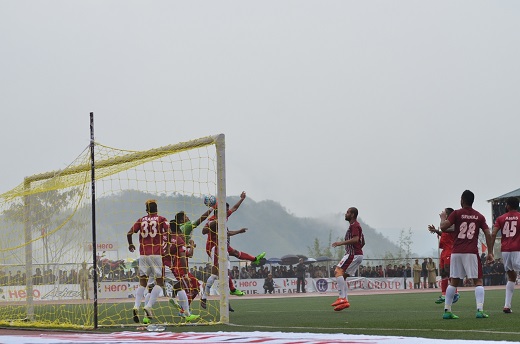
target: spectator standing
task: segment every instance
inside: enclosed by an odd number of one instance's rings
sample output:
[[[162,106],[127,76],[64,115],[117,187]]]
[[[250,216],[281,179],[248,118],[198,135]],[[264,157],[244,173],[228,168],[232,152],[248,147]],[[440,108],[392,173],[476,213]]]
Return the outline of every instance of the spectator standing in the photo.
[[[436,265],[432,258],[429,258],[428,261],[427,265],[428,275],[428,284],[429,288],[437,288],[437,284],[436,280],[437,276],[436,269]]]
[[[39,285],[43,284],[43,276],[40,268],[36,268],[35,276],[34,274],[33,277],[33,284],[35,285]]]
[[[424,258],[423,263],[422,261],[422,266],[421,275],[423,284],[423,288],[427,288],[428,287],[427,282],[428,274],[427,265],[428,263],[427,258]]]
[[[305,287],[305,283],[306,267],[303,261],[303,258],[300,258],[298,263],[296,267],[297,288],[297,293],[300,293],[300,289],[302,293],[306,293]]]
[[[414,289],[420,289],[421,281],[421,277],[422,267],[419,263],[419,259],[415,259],[415,263],[413,266],[413,271],[414,285]]]
[[[80,288],[81,299],[89,299],[88,290],[89,270],[87,267],[87,263],[83,262],[81,268],[78,273],[78,276]]]

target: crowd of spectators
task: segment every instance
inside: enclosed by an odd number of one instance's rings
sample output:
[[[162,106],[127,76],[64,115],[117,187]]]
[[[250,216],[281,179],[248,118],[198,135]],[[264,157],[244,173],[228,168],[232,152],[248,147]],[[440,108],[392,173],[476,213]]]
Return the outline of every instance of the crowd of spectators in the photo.
[[[250,265],[242,266],[234,265],[230,272],[233,279],[266,279],[270,273],[273,278],[296,278],[296,265],[266,265],[259,267]],[[396,277],[413,278],[413,271],[409,263],[402,264],[374,265],[361,265],[355,277],[379,278]],[[44,269],[37,267],[32,278],[33,285],[56,284],[79,284],[77,269],[59,270],[56,275],[52,269]],[[489,265],[483,262],[483,277],[485,286],[496,285],[505,285],[507,280],[502,260],[498,258],[493,265]],[[306,269],[306,276],[312,278],[326,278],[334,275],[335,264],[307,264]],[[0,268],[0,285],[26,285],[27,279],[26,274],[19,270],[15,273],[7,272]],[[126,270],[120,275],[106,276],[101,280],[112,281],[138,281],[137,266]],[[211,273],[211,264],[192,266],[189,271],[199,280],[206,281]],[[471,281],[465,281],[465,285],[470,285]],[[423,283],[420,287],[427,287]],[[91,268],[91,279],[93,274]]]

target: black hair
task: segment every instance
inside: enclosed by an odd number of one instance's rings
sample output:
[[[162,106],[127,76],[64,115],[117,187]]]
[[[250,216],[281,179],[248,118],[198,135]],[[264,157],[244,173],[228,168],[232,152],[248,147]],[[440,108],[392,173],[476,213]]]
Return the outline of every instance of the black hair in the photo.
[[[471,206],[473,205],[474,199],[474,193],[469,190],[465,190],[462,194],[461,196],[462,202],[463,200],[464,205]]]
[[[155,200],[147,200],[145,204],[146,206],[146,211],[149,213],[157,213],[157,201]]]
[[[508,199],[507,197],[506,203],[510,208],[510,209],[514,210],[518,210],[519,206],[519,199],[516,197],[509,197]]]
[[[455,210],[452,208],[447,207],[449,208],[445,208],[446,215],[448,216]]]
[[[354,215],[357,220],[358,214],[358,209],[354,207],[351,207],[349,208],[352,214],[354,214]]]
[[[175,215],[174,219],[170,221],[170,227],[172,231],[176,233],[180,233],[180,227],[183,223],[184,215],[185,217],[185,213],[184,211],[180,211]]]

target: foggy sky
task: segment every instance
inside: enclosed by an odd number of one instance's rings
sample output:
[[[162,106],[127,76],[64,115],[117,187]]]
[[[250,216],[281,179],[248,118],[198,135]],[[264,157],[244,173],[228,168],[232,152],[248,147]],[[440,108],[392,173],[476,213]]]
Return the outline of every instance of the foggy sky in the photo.
[[[96,141],[114,147],[140,151],[219,133],[226,134],[227,194],[236,196],[244,189],[253,200],[274,199],[298,217],[330,216],[356,205],[363,220],[380,231],[412,228],[417,253],[437,247],[435,239],[426,230],[428,223],[438,224],[440,209],[449,206],[457,209],[461,192],[468,188],[476,193],[475,208],[485,214],[491,226],[491,209],[487,200],[520,187],[515,175],[520,163],[516,155],[518,140],[520,3],[516,1],[260,1],[0,1],[0,56],[2,131],[2,193],[20,184],[25,176],[65,168],[89,143],[89,112],[95,112]]]

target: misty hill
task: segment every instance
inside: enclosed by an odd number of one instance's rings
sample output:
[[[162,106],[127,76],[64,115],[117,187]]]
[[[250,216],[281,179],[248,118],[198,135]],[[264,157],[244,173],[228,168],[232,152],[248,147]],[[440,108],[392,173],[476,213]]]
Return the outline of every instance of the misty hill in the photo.
[[[347,228],[343,214],[335,214],[325,219],[297,217],[291,214],[280,204],[272,200],[257,202],[248,197],[234,214],[229,218],[228,229],[234,230],[246,227],[248,232],[231,237],[231,245],[236,249],[255,255],[263,251],[267,253],[266,258],[279,258],[287,254],[301,254],[309,256],[310,252],[309,248],[314,247],[315,238],[319,238],[320,250],[325,250],[332,242],[344,237]],[[167,196],[160,196],[134,191],[125,191],[117,195],[98,199],[96,206],[98,234],[97,238],[98,242],[118,242],[120,248],[119,257],[128,257],[126,234],[132,224],[139,218],[145,215],[144,206],[145,200],[153,198],[158,200],[159,214],[171,219],[177,211],[184,210],[189,215],[192,221],[196,219],[207,209],[200,198],[181,195]],[[367,244],[364,248],[365,258],[382,258],[388,251],[395,254],[398,250],[397,246],[360,219],[359,220],[363,229]],[[204,251],[205,239],[200,235],[201,225],[195,231],[197,248],[195,257],[205,260],[206,256]],[[239,200],[239,196],[228,196],[228,203],[232,206]],[[332,249],[334,257],[338,257],[343,248]],[[134,234],[134,244],[139,240]],[[112,214],[118,214],[116,218]]]

